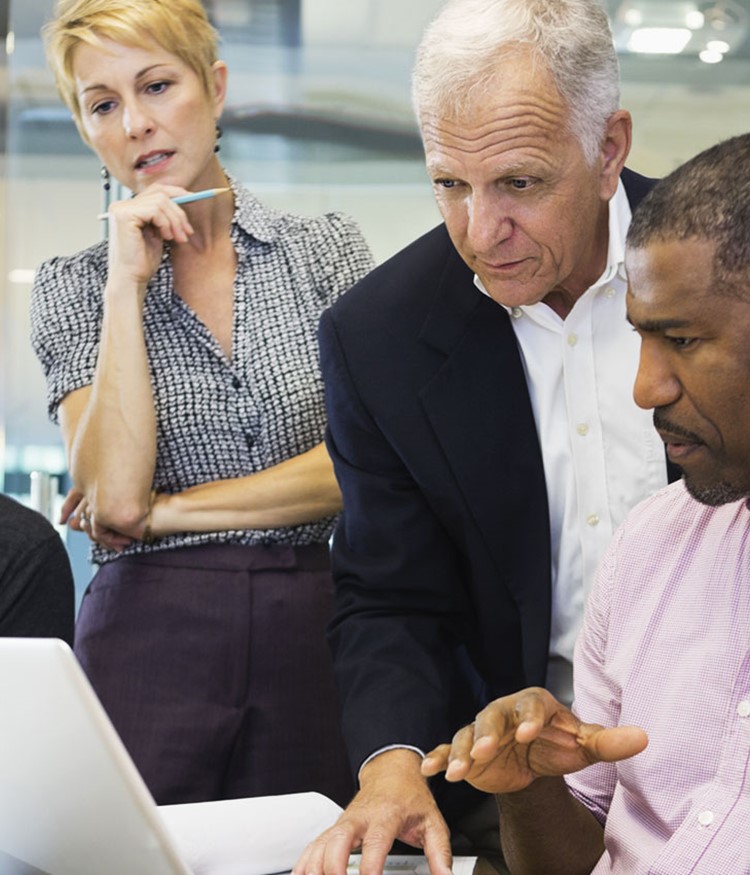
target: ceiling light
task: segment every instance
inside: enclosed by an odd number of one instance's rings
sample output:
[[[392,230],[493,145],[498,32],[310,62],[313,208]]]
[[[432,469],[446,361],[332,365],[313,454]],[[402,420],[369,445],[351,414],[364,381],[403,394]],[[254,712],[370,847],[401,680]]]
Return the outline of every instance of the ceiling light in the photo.
[[[685,25],[692,30],[700,30],[705,25],[705,15],[699,10],[688,11],[685,17]]]
[[[628,26],[636,28],[643,24],[643,14],[641,10],[633,8],[628,8],[625,12],[623,17],[624,21]]]
[[[686,47],[692,36],[691,30],[683,28],[651,27],[653,28],[639,28],[631,34],[627,44],[629,50],[636,53],[653,54],[679,54]]]
[[[729,52],[730,46],[725,40],[711,40],[706,43],[706,49],[712,52],[723,54]]]
[[[723,59],[724,55],[718,51],[713,51],[709,49],[705,49],[699,53],[699,58],[703,63],[712,64],[720,63]]]

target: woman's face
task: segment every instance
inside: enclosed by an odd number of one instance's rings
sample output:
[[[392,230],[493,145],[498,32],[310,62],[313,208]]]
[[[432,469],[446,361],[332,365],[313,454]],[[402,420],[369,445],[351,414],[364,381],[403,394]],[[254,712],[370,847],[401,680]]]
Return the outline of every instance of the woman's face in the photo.
[[[80,132],[112,175],[128,188],[137,193],[156,181],[195,190],[224,184],[221,169],[214,153],[216,121],[221,114],[226,90],[226,67],[221,61],[214,64],[210,95],[206,92],[198,75],[180,59],[151,41],[137,47],[103,39],[94,45],[82,43],[75,51],[73,67],[81,113]]]

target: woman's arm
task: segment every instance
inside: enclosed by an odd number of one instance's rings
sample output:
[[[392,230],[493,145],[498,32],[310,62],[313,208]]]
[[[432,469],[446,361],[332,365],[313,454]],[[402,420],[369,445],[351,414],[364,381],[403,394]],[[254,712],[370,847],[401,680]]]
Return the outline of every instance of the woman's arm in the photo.
[[[244,529],[266,529],[303,524],[333,515],[341,510],[341,495],[325,444],[321,442],[313,449],[259,472],[242,477],[205,483],[174,494],[156,496],[151,517],[151,531],[155,537],[186,531],[202,532]]]
[[[134,294],[112,305],[105,303],[100,347],[93,384],[66,395],[60,405],[60,422],[67,451],[70,474],[76,488],[86,495],[99,523],[118,530],[131,531],[145,518],[154,470],[156,445],[156,421],[142,326],[141,309]]]
[[[111,206],[109,223],[108,276],[103,295],[104,307],[97,363],[92,385],[71,392],[60,404],[60,420],[67,451],[70,473],[76,488],[85,495],[97,525],[135,536],[142,533],[148,511],[156,454],[156,420],[143,327],[143,307],[149,280],[159,265],[164,240],[186,241],[191,229],[184,213],[169,198],[180,189],[162,188]]]

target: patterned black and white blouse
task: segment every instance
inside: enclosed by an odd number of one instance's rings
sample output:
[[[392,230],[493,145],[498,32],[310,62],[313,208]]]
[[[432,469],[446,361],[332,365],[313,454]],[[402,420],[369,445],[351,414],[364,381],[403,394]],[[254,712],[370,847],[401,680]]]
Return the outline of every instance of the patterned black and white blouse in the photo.
[[[173,291],[173,274],[167,246],[160,266],[149,285],[144,307],[145,335],[157,416],[157,449],[154,484],[159,491],[176,492],[203,482],[242,476],[266,468],[314,447],[324,436],[325,416],[316,331],[321,313],[372,267],[372,255],[355,222],[335,212],[313,219],[271,211],[232,180],[236,206],[231,231],[238,262],[234,286],[233,350],[231,362],[198,316]],[[32,342],[47,378],[49,416],[57,422],[59,404],[70,391],[92,384],[100,337],[107,266],[107,244],[103,242],[72,256],[52,258],[40,267],[33,287],[31,310]],[[332,533],[333,517],[310,524],[282,529],[178,534],[159,539],[150,547],[137,541],[124,554],[208,543],[273,544],[301,545],[326,541]],[[91,559],[99,564],[120,555],[94,545]]]

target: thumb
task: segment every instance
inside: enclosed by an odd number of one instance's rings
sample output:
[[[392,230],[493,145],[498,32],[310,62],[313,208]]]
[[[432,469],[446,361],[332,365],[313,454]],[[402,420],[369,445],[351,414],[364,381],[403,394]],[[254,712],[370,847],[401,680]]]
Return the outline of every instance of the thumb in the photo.
[[[623,726],[606,729],[596,726],[583,724],[581,730],[578,741],[589,753],[595,761],[614,762],[630,758],[643,751],[648,746],[648,737],[645,731],[639,727],[633,726]]]

